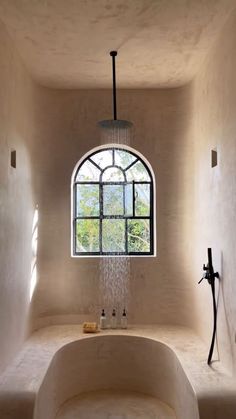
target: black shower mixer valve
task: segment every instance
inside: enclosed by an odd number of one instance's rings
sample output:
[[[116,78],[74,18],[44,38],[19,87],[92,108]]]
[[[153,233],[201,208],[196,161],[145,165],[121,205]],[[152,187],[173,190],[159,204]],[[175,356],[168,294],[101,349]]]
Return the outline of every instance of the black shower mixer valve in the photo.
[[[203,276],[198,283],[199,284],[205,279],[207,279],[209,284],[211,284],[212,280],[214,280],[214,278],[219,278],[219,273],[213,271],[213,266],[209,267],[209,264],[207,264],[207,267],[204,263],[203,265],[203,272],[204,270]]]

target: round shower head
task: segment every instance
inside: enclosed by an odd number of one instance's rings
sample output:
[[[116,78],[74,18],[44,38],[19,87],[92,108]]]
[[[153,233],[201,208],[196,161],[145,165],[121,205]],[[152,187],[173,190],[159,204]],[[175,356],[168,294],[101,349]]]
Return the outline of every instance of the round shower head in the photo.
[[[98,122],[98,125],[101,131],[101,143],[104,144],[108,144],[112,143],[119,144],[125,144],[129,145],[131,141],[133,124],[129,121],[125,120],[103,120]]]
[[[98,124],[101,128],[106,129],[116,129],[114,128],[121,129],[128,129],[133,127],[133,126],[132,122],[125,120],[101,120],[103,121],[99,121]]]

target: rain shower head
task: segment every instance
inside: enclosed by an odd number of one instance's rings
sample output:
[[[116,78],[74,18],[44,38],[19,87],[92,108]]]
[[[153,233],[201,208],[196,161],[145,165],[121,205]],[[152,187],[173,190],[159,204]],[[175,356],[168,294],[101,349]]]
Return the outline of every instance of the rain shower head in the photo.
[[[101,128],[110,131],[108,130],[125,131],[129,131],[133,126],[133,125],[130,121],[117,119],[117,106],[116,85],[116,64],[115,60],[117,55],[118,55],[117,51],[112,51],[111,50],[110,55],[112,58],[112,69],[113,91],[113,119],[109,120],[103,120],[98,122],[98,124]]]
[[[101,129],[102,134],[101,135],[101,140],[102,144],[112,143],[119,144],[130,144],[131,132],[133,125],[132,123],[126,120],[121,120],[117,119],[117,107],[116,84],[116,64],[115,60],[117,55],[117,51],[110,51],[110,55],[112,58],[112,68],[113,90],[113,119],[109,120],[103,120],[98,122],[98,124]]]

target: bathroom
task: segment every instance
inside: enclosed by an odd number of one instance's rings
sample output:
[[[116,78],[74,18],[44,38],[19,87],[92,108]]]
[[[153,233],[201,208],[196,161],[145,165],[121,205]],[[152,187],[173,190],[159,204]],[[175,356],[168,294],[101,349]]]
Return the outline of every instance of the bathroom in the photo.
[[[147,0],[125,1],[92,1],[14,1],[0,0],[0,80],[0,214],[1,226],[0,245],[1,283],[0,302],[0,419],[40,417],[41,401],[43,406],[49,388],[42,385],[36,413],[34,384],[37,378],[50,387],[53,363],[58,364],[57,375],[63,363],[58,362],[65,356],[73,359],[75,346],[89,344],[84,364],[73,365],[75,371],[88,367],[90,360],[98,373],[104,364],[90,358],[98,345],[109,365],[115,368],[113,359],[123,362],[120,354],[113,355],[116,338],[124,337],[124,367],[132,361],[131,376],[123,378],[123,392],[127,381],[134,393],[146,394],[135,371],[137,366],[132,358],[132,337],[138,358],[143,359],[139,349],[146,345],[142,352],[148,361],[156,353],[155,363],[157,372],[163,361],[169,376],[168,364],[180,372],[172,393],[186,387],[180,409],[172,398],[166,397],[161,387],[156,397],[174,409],[178,419],[184,419],[195,393],[201,394],[187,418],[235,418],[234,394],[229,381],[235,382],[236,366],[236,308],[234,275],[236,270],[235,249],[236,184],[235,179],[236,155],[235,124],[236,90],[235,61],[236,29],[236,4],[233,0],[175,1],[171,2]],[[127,330],[108,330],[89,336],[82,334],[82,322],[98,322],[103,306],[100,283],[107,257],[71,257],[71,181],[74,168],[85,155],[102,144],[102,134],[98,122],[112,119],[112,79],[110,50],[118,50],[116,61],[118,119],[132,121],[133,130],[127,146],[143,157],[153,170],[155,187],[154,218],[155,255],[111,259],[114,266],[122,259],[127,273]],[[202,265],[207,263],[207,248],[212,248],[214,269],[220,273],[216,283],[217,307],[217,338],[211,367],[207,363],[213,323],[211,290],[206,280],[197,285],[202,276]],[[34,342],[38,363],[44,365],[40,374],[28,354],[30,342]],[[25,361],[29,368],[23,395],[20,367]],[[206,383],[215,380],[220,383],[210,396]],[[199,363],[201,370],[200,378],[190,382]],[[41,419],[54,419],[49,408],[49,413],[41,413]],[[63,351],[63,345],[73,345],[71,354]],[[45,360],[50,352],[55,354],[54,361]],[[110,390],[101,385],[99,373],[97,386],[102,390]],[[217,154],[217,165],[212,162],[213,151]],[[114,417],[125,417],[119,412],[113,412]],[[165,354],[160,342],[169,348]],[[140,377],[145,373],[139,364]],[[111,307],[105,313],[111,317]]]

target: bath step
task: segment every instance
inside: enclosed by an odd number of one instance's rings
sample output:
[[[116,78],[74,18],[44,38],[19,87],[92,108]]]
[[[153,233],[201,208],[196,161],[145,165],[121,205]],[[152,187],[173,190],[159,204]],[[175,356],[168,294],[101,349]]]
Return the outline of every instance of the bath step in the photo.
[[[153,397],[144,394],[133,392],[107,391],[98,391],[84,394],[71,399],[64,404],[59,411],[55,419],[176,419],[175,413],[168,405]]]

